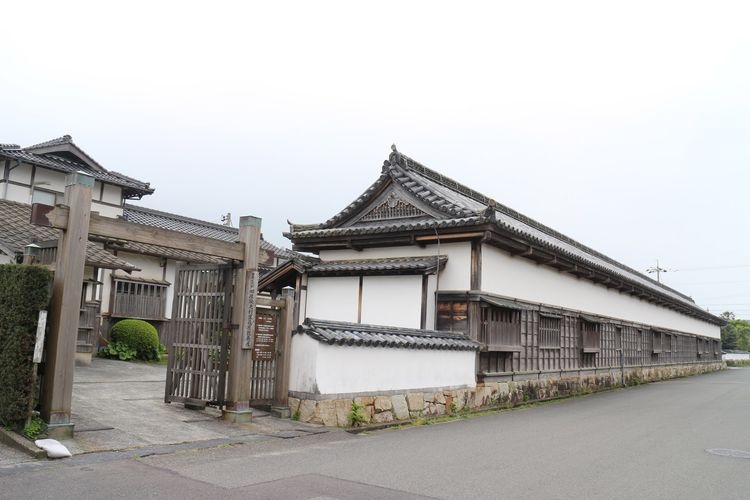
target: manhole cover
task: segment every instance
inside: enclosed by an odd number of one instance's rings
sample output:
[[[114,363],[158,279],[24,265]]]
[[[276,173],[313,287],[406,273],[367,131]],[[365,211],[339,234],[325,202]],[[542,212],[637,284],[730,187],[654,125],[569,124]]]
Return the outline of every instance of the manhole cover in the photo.
[[[750,452],[741,450],[729,449],[717,448],[719,449],[705,449],[710,454],[734,458],[750,459]]]

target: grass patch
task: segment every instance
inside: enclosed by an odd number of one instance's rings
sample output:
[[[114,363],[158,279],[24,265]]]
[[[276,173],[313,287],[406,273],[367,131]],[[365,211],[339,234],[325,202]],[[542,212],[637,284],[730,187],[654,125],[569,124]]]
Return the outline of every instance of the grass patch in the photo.
[[[750,360],[727,360],[725,364],[729,367],[745,367],[750,366]]]

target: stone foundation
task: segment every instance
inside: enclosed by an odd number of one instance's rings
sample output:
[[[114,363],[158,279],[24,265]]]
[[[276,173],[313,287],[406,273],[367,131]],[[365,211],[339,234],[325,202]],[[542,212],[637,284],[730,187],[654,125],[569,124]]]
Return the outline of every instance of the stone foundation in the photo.
[[[532,372],[512,374],[496,378],[505,380],[479,383],[473,388],[427,391],[414,391],[385,395],[372,395],[341,398],[328,398],[318,395],[313,399],[290,397],[289,402],[292,418],[305,422],[344,427],[350,426],[349,417],[353,402],[361,406],[366,424],[377,424],[404,421],[420,418],[431,418],[485,409],[506,408],[530,402],[586,394],[622,386],[622,373],[620,368],[583,370],[568,372]],[[626,386],[712,372],[726,368],[723,362],[668,365],[625,369],[624,376]]]

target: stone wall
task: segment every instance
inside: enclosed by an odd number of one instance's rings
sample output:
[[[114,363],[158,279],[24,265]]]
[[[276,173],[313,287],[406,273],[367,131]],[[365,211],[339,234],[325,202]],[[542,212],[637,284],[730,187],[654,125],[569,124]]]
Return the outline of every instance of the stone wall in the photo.
[[[353,403],[360,405],[367,424],[374,424],[405,421],[417,418],[431,418],[486,409],[505,408],[529,402],[586,394],[621,386],[622,374],[619,369],[607,370],[593,370],[554,376],[542,373],[525,374],[522,381],[516,380],[481,383],[472,388],[417,392],[410,391],[389,395],[372,395],[347,398],[313,399],[290,397],[289,401],[292,417],[302,421],[332,426],[349,427],[349,415]],[[723,362],[686,364],[626,369],[624,377],[626,386],[717,371],[727,367]]]

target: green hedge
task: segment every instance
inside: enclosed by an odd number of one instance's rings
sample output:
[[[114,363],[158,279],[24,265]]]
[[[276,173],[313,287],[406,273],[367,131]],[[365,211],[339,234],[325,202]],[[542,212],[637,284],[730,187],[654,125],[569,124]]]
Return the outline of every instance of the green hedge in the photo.
[[[113,326],[111,332],[111,337],[114,342],[123,344],[135,350],[137,359],[148,360],[159,360],[159,341],[158,332],[155,327],[146,321],[134,319],[126,319],[120,321]]]
[[[39,309],[48,309],[51,293],[52,272],[43,267],[12,264],[0,265],[0,424],[10,425],[22,422],[27,416],[29,399],[35,394],[31,384],[33,361],[32,363]]]

